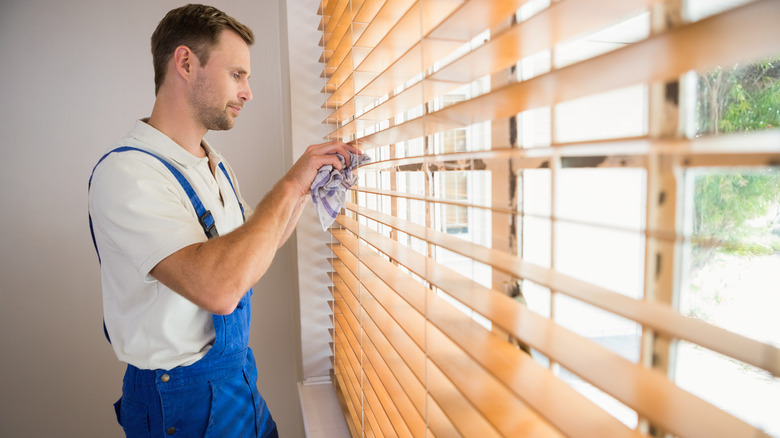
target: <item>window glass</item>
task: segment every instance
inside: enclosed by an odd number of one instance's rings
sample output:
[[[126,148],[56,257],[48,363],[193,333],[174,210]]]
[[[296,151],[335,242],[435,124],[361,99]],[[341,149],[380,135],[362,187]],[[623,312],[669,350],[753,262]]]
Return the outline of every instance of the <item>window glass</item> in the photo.
[[[614,25],[588,35],[558,44],[554,51],[554,66],[558,68],[600,55],[646,38],[650,32],[650,14],[646,12],[629,19],[624,20]]]
[[[620,89],[559,104],[555,107],[556,126],[555,137],[556,143],[561,143],[599,139],[641,136],[647,132],[647,101],[646,96],[648,87],[642,85]]]
[[[529,79],[550,71],[551,67],[551,51],[546,49],[525,57],[517,64],[516,73],[516,79],[519,81]]]
[[[527,169],[522,172],[522,202],[518,206],[524,214],[521,221],[522,233],[522,257],[525,261],[549,268],[551,253],[551,223],[550,219],[551,211],[551,185],[549,169]]]
[[[549,288],[546,287],[533,282],[529,280],[523,280],[522,285],[522,291],[525,297],[526,305],[533,311],[541,315],[549,318],[551,313],[551,294]]]
[[[577,391],[582,394],[607,412],[611,414],[628,427],[635,428],[638,422],[638,416],[636,412],[609,395],[565,369],[560,367],[558,374],[560,378],[565,381]]]
[[[645,220],[645,169],[621,168],[564,168],[557,172],[555,195],[556,220],[554,224],[554,266],[556,271],[634,298],[642,298],[644,270],[644,235],[641,231]],[[562,293],[556,293],[553,300],[554,319],[557,323],[635,363],[639,362],[642,331],[640,324],[572,298]],[[638,420],[635,412],[572,374],[562,370],[559,375],[563,380],[624,423],[634,428]]]
[[[645,173],[644,169],[630,169],[570,168],[560,170],[557,180],[556,203],[555,244],[555,269],[560,272],[635,298],[642,297],[644,273],[644,234],[640,232],[644,227],[646,202],[644,185]]]
[[[523,21],[527,20],[550,6],[550,0],[529,0],[518,9],[516,16],[518,21]]]
[[[772,345],[780,346],[780,320],[777,315],[780,304],[778,289],[778,273],[780,269],[780,167],[747,169],[731,168],[709,168],[688,170],[685,175],[685,192],[686,198],[685,229],[690,238],[683,251],[679,306],[683,314]],[[780,436],[780,419],[775,408],[780,405],[780,378],[772,376],[767,372],[685,342],[677,345],[674,372],[677,384],[694,394],[776,436]]]
[[[479,205],[486,205],[485,198],[490,199],[490,172],[473,170],[461,171],[451,171],[438,171],[432,172],[434,180],[434,193],[436,198],[441,200],[454,201],[454,203],[439,202],[432,204],[434,228],[441,231],[480,245],[490,247],[491,235],[491,215],[489,210],[482,208],[468,207],[472,204]]]
[[[780,269],[780,167],[740,167],[724,162],[728,167],[698,167],[685,170],[680,190],[684,199],[682,215],[685,242],[679,262],[678,295],[679,310],[685,315],[765,343],[780,347],[780,321],[776,316],[780,303],[777,280]],[[780,127],[780,58],[774,57],[757,62],[718,67],[709,71],[696,73],[695,136],[712,136],[751,131],[763,131]],[[772,407],[780,406],[780,378],[772,376],[767,372],[686,342],[680,342],[676,344],[672,373],[681,387],[775,436],[780,436],[780,417]],[[688,12],[700,16],[708,15],[742,2],[738,1],[688,1]]]
[[[739,5],[747,3],[752,0],[686,0],[683,2],[684,8],[683,10],[685,18],[690,21],[697,21],[708,16],[715,14]]]
[[[780,127],[780,56],[759,62],[727,67],[718,67],[710,71],[699,73],[698,78],[696,115],[696,125],[697,135],[715,135],[736,132],[744,132],[769,129]]]
[[[522,112],[517,115],[518,134],[518,140],[521,147],[526,148],[549,146],[552,142],[551,119],[551,114],[550,107],[542,107],[540,108],[530,109]]]

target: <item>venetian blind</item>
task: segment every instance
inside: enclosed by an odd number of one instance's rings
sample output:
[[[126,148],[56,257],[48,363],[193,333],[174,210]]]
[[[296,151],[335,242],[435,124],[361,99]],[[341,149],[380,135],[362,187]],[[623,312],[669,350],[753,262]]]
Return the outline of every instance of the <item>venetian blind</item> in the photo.
[[[360,169],[360,181],[331,231],[333,377],[352,436],[581,437],[653,436],[730,437],[770,436],[759,426],[679,387],[670,371],[677,342],[689,343],[767,372],[774,378],[780,374],[779,347],[683,314],[675,302],[682,251],[695,240],[680,222],[688,203],[680,173],[705,167],[776,168],[780,162],[780,134],[777,129],[726,135],[698,135],[691,132],[693,72],[780,56],[780,1],[766,0],[740,3],[697,19],[685,18],[685,2],[642,0],[324,0],[320,6],[327,120],[329,137],[358,145],[375,160]],[[636,345],[628,355],[605,344],[568,318],[604,314],[636,333]],[[627,244],[610,251],[615,260],[588,260],[596,247],[612,245],[612,236],[625,236]],[[574,197],[563,194],[593,175],[607,175],[605,183]],[[619,218],[622,199],[631,199],[626,221]],[[633,261],[634,277],[625,274],[621,259]],[[625,419],[606,406],[612,403],[629,413]],[[579,274],[576,265],[594,266],[593,274]],[[636,118],[635,128],[622,118]],[[618,213],[599,214],[614,207]]]

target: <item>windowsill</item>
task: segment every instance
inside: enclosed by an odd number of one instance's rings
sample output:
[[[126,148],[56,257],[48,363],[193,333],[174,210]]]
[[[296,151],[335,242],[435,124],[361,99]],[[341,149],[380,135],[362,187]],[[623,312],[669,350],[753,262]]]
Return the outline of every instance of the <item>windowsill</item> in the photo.
[[[311,378],[298,384],[299,393],[306,437],[311,438],[336,438],[349,437],[349,432],[332,383],[328,376]]]

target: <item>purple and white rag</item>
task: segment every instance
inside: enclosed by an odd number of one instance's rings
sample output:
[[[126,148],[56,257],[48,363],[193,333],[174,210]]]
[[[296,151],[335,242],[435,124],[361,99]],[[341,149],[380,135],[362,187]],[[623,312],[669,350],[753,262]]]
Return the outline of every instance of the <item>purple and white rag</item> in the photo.
[[[356,168],[371,161],[371,157],[366,154],[358,155],[350,152],[350,165],[345,167],[340,171],[335,169],[332,165],[325,165],[320,168],[311,186],[311,194],[315,208],[321,224],[323,231],[327,230],[335,220],[340,210],[344,207],[346,199],[346,191],[357,182]],[[345,161],[342,155],[336,154],[343,166]]]

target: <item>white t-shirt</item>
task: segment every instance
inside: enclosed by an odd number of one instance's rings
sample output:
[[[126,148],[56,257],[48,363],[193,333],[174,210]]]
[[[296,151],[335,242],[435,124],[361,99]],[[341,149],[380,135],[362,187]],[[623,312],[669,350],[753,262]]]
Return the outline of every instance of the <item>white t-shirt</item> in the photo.
[[[95,170],[89,194],[89,209],[101,262],[104,318],[114,351],[119,359],[142,369],[165,369],[192,364],[205,355],[214,342],[215,334],[211,313],[199,307],[151,277],[149,273],[161,260],[180,249],[207,239],[188,196],[170,171],[154,157],[138,151],[111,153]],[[180,171],[190,183],[206,209],[211,211],[220,235],[225,235],[242,224],[242,214],[235,194],[223,172],[216,166],[224,159],[203,140],[203,145],[208,154],[208,158],[198,158],[186,151],[164,134],[141,120],[129,136],[112,147],[131,146],[147,150],[164,159]],[[229,166],[224,162],[233,184],[240,197],[238,183]],[[241,197],[247,218],[252,210]]]

